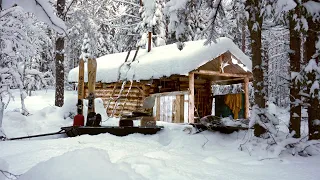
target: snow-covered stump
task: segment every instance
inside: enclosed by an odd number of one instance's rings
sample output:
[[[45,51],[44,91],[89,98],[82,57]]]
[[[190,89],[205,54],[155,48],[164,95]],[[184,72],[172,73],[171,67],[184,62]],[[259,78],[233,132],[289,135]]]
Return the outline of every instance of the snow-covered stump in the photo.
[[[259,108],[258,105],[254,105],[252,109],[249,125],[249,127],[254,127],[255,131],[254,130],[254,135],[257,137],[267,137],[267,138],[275,136],[278,132],[276,128],[277,125],[279,125],[279,119],[272,114],[269,113],[266,108]]]

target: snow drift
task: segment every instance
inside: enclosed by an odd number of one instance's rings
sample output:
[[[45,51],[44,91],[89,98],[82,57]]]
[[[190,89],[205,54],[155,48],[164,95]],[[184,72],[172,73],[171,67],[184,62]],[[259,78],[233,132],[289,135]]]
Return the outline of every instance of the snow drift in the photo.
[[[124,180],[141,179],[142,177],[136,174],[132,169],[131,173],[129,170],[124,167],[119,166],[121,165],[111,163],[110,159],[106,151],[91,148],[82,149],[68,152],[60,156],[52,158],[45,162],[41,162],[22,175],[19,179],[22,180],[70,180],[74,179],[81,180],[90,180],[88,179],[101,180],[111,179]]]

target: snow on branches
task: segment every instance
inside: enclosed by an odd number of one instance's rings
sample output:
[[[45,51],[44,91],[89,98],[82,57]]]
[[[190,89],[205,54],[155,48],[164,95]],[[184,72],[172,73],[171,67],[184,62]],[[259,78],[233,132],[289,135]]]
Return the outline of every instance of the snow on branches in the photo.
[[[83,59],[86,63],[88,60],[88,59],[92,58],[92,51],[90,42],[90,38],[89,38],[87,33],[85,33],[82,46],[81,48],[81,52],[82,52],[80,56],[80,59]]]
[[[187,25],[187,21],[186,21],[188,13],[187,10],[187,5],[189,1],[190,0],[171,0],[166,4],[165,8],[165,12],[166,14],[169,18],[168,31],[170,34],[174,34],[175,37],[177,41],[177,45],[179,50],[182,50],[184,46],[184,42],[188,41],[188,38],[186,37]]]
[[[166,33],[165,18],[163,14],[163,10],[164,2],[163,0],[144,0],[143,2],[143,6],[141,6],[139,12],[140,10],[142,21],[138,24],[137,28],[141,35],[141,38],[137,45],[140,46],[144,46],[147,44],[148,32],[152,32],[153,36],[152,37],[152,42],[153,46],[161,46],[166,44]]]
[[[62,19],[58,18],[54,13],[52,6],[49,0],[2,0],[2,4],[1,4],[3,9],[8,9],[14,6],[15,5],[17,5],[23,8],[26,12],[30,12],[34,14],[38,17],[38,19],[46,23],[58,32],[60,33],[64,33],[66,29],[65,23],[64,23]]]

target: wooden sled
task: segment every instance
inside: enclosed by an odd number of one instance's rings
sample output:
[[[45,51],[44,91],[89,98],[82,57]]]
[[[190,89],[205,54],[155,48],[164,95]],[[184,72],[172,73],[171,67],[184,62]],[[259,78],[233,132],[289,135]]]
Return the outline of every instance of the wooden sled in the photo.
[[[97,135],[103,133],[109,133],[113,135],[120,136],[126,136],[130,134],[138,133],[140,134],[149,135],[156,134],[156,133],[164,128],[163,126],[147,127],[129,127],[109,126],[93,127],[85,126],[71,126],[67,127],[62,127],[61,129],[66,131],[67,136],[72,137],[79,136],[84,134],[93,135]]]

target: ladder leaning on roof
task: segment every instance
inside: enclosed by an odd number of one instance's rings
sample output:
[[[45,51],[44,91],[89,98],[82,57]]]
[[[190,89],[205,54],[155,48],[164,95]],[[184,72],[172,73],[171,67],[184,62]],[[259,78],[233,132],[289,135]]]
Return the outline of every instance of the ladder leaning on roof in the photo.
[[[115,91],[117,87],[117,83],[115,83],[114,87],[109,99],[108,100],[107,107],[106,105],[106,110],[108,117],[113,117],[114,113],[114,109],[116,108],[113,108],[111,115],[112,116],[109,116],[108,111],[109,107],[111,103],[111,101],[115,101],[113,100],[117,101],[117,97],[115,100],[113,97],[115,93]],[[118,70],[118,82],[120,81],[121,73],[120,71],[123,66],[127,61],[130,55],[132,49],[132,45],[131,47],[130,45],[129,50],[125,59],[124,63],[121,64]],[[133,37],[131,37],[128,43],[128,44],[132,44],[131,43],[133,39]],[[119,98],[119,95],[118,96]]]
[[[132,87],[133,81],[131,81],[131,83],[127,93],[126,93],[125,97],[122,97],[122,94],[125,88],[125,86],[127,82],[127,78],[124,79],[126,80],[123,81],[119,94],[118,94],[117,98],[114,99],[113,97],[117,86],[114,87],[112,94],[109,99],[107,105],[106,109],[108,112],[108,109],[111,103],[111,101],[115,100],[115,104],[114,106],[110,117],[113,117],[117,110],[117,108],[121,103],[121,99],[124,99],[121,111],[120,112],[120,113],[123,112],[125,106],[128,99],[128,96]],[[125,60],[119,68],[118,73],[118,82],[120,81],[121,77],[121,68],[126,65],[129,69],[129,71],[131,67],[131,63],[132,63],[135,61],[140,48],[138,45],[132,61],[128,62],[129,54],[130,56],[131,48],[129,50]],[[127,76],[125,74],[124,78],[125,77]]]

